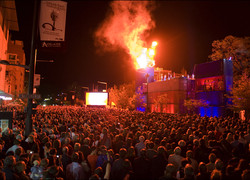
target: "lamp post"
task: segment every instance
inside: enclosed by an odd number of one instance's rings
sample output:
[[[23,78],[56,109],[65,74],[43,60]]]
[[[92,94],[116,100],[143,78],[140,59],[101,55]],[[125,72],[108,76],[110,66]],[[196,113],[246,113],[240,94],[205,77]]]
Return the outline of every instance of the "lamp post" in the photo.
[[[147,84],[147,88],[146,99],[147,103],[146,108],[146,112],[148,112],[148,103],[149,105],[148,100],[148,80],[149,74],[147,72],[145,76],[146,78]]]
[[[97,81],[97,83],[104,84],[106,85],[106,93],[107,91],[107,82]]]

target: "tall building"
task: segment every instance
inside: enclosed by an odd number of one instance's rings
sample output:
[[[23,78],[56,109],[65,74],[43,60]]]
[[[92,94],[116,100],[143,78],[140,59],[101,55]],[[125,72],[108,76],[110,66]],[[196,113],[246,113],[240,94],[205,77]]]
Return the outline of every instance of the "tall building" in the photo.
[[[1,0],[0,3],[0,61],[9,59],[8,58],[8,48],[9,32],[10,30],[17,31],[19,30],[16,12],[15,1],[3,0]],[[6,71],[6,65],[0,64],[0,89],[1,91],[5,91],[5,87]]]
[[[24,93],[24,86],[25,70],[23,67],[13,66],[8,66],[6,67],[5,86],[5,92],[12,94],[14,97],[18,97],[20,93],[21,94]],[[23,65],[25,65],[25,54],[23,48],[23,43],[22,41],[14,40],[10,40],[9,38],[8,45],[8,50],[7,59],[10,64]]]

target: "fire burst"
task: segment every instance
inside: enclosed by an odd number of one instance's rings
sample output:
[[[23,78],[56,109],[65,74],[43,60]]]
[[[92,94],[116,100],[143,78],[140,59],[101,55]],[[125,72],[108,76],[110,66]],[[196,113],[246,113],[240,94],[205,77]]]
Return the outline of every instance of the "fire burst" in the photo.
[[[154,3],[151,1],[114,1],[109,5],[111,5],[112,11],[98,29],[95,34],[96,42],[104,48],[104,50],[114,50],[118,47],[125,49],[132,59],[136,69],[144,68],[149,67],[153,67],[155,64],[154,58],[155,54],[155,49],[157,45],[157,42],[153,42],[151,48],[146,48],[146,43],[145,38],[149,35],[149,31],[155,27],[155,24],[151,17],[151,12],[154,7]]]
[[[157,46],[157,42],[155,40],[153,43],[152,41],[152,45],[151,48],[147,49],[148,48],[143,48],[140,55],[136,58],[135,65],[136,69],[146,68],[149,67],[153,67],[155,64],[154,55],[155,57],[155,47]]]

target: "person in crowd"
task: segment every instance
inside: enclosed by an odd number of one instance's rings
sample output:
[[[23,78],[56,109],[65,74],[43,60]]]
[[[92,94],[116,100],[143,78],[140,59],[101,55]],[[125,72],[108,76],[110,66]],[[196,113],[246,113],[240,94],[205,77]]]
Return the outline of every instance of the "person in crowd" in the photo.
[[[164,172],[164,176],[160,177],[159,180],[177,180],[176,176],[177,170],[176,172],[176,167],[172,164],[167,164],[166,168]]]
[[[174,154],[171,154],[168,159],[168,163],[174,164],[176,168],[176,170],[180,170],[179,169],[181,166],[181,161],[185,158],[181,156],[181,149],[180,147],[176,147],[174,150]]]
[[[154,148],[155,145],[154,144],[152,141],[149,141],[146,145],[146,154],[147,158],[151,161],[156,154],[157,156],[157,152]]]
[[[84,179],[86,178],[84,172],[83,168],[79,162],[79,154],[76,152],[75,151],[72,155],[72,164],[71,162],[68,166],[67,164],[66,171],[66,179],[75,180]]]
[[[24,161],[18,161],[15,166],[15,171],[18,177],[18,179],[23,180],[28,180],[30,179],[28,175],[26,175],[25,168],[26,170],[26,165]]]
[[[196,175],[198,171],[198,162],[194,159],[193,155],[193,151],[192,150],[188,150],[186,153],[186,157],[189,161],[193,168],[195,172]]]
[[[151,167],[152,179],[154,180],[158,180],[160,177],[164,175],[164,171],[167,164],[168,163],[167,160],[166,148],[163,146],[159,146],[157,150],[157,155],[154,156],[151,162]]]
[[[97,152],[98,151],[96,146],[93,146],[91,149],[91,153],[87,156],[87,160],[90,166],[91,172],[95,172],[93,171],[95,170],[98,157]]]
[[[150,172],[151,165],[150,160],[147,158],[146,153],[146,149],[141,149],[140,154],[140,156],[134,159],[134,165],[133,167],[135,179],[145,179],[143,180],[151,179],[151,170]]]
[[[87,159],[87,158],[90,154],[91,153],[90,144],[90,138],[88,137],[86,137],[83,142],[83,145],[81,147],[81,151],[82,151],[85,158]]]
[[[217,159],[215,154],[214,153],[210,153],[209,158],[209,163],[206,164],[207,168],[207,170],[210,174],[215,168],[215,163],[216,159]]]
[[[16,160],[14,156],[7,156],[4,160],[4,166],[3,171],[5,174],[5,176],[6,180],[18,180],[18,176],[15,172],[14,169],[16,164]]]
[[[125,148],[121,148],[119,152],[119,159],[115,160],[112,165],[111,172],[111,179],[116,180],[123,180],[126,175],[132,170],[132,166],[130,162],[127,158],[127,150]],[[109,153],[107,153],[107,156],[109,156]]]
[[[140,136],[139,138],[139,142],[135,145],[136,153],[137,151],[137,156],[141,156],[140,153],[142,149],[146,148],[146,145],[144,141],[145,141],[145,137],[144,136]]]
[[[195,180],[195,177],[194,170],[191,164],[186,164],[184,170],[184,177],[180,179],[183,180]]]
[[[196,180],[210,180],[210,174],[207,170],[207,167],[205,163],[201,162],[200,163],[198,169],[198,174],[196,176]]]
[[[40,180],[43,176],[43,169],[40,165],[40,161],[39,160],[35,160],[34,162],[33,160],[33,167],[32,165],[30,172],[31,170],[30,178],[33,180]]]
[[[61,160],[63,167],[64,172],[66,172],[66,169],[67,165],[71,163],[72,162],[71,158],[68,153],[69,151],[68,147],[66,145],[64,148],[63,146],[62,153],[63,153],[61,159]]]

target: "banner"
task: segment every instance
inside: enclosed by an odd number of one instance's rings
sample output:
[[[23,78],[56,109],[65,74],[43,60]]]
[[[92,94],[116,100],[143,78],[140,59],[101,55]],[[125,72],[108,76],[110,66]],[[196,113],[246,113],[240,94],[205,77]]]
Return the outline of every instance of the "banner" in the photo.
[[[40,86],[40,74],[34,74],[34,87]]]
[[[54,1],[42,0],[41,2],[40,13],[39,28],[41,44],[40,43],[41,47],[48,48],[52,47],[56,48],[61,47],[61,43],[63,43],[65,39],[65,32],[66,20],[67,2],[61,1]]]

